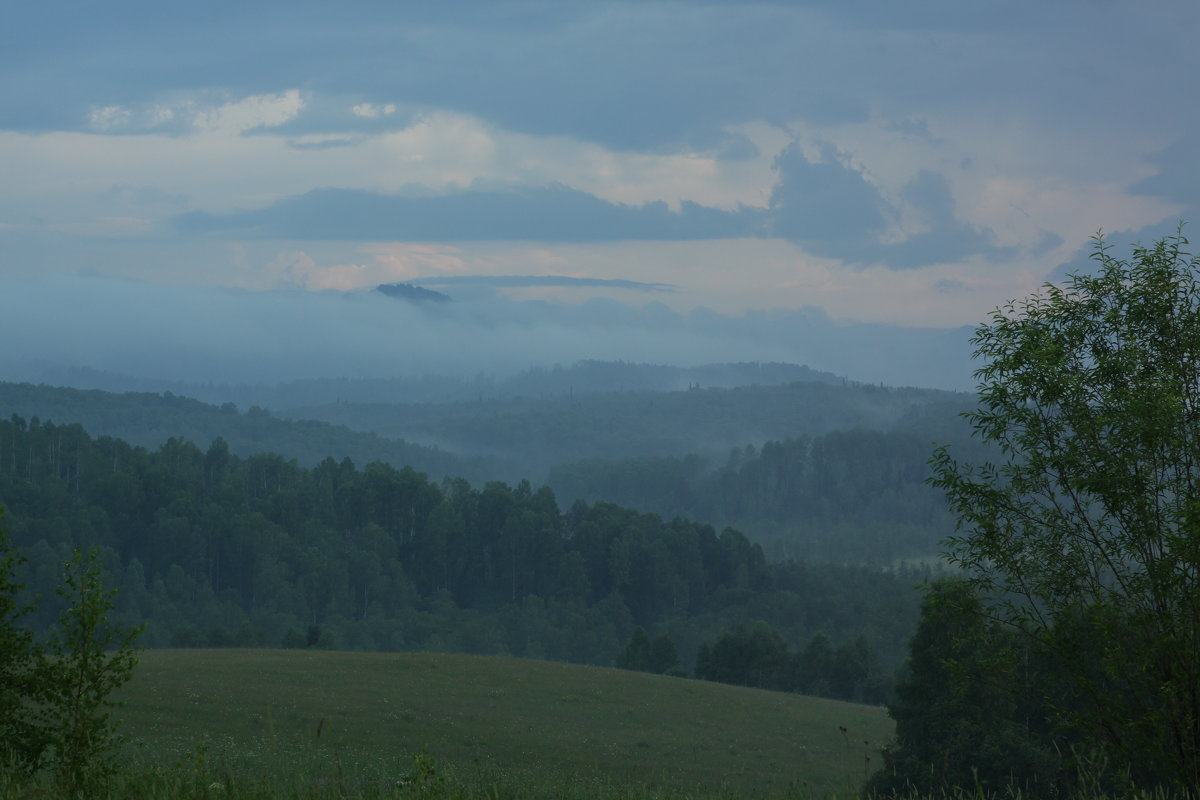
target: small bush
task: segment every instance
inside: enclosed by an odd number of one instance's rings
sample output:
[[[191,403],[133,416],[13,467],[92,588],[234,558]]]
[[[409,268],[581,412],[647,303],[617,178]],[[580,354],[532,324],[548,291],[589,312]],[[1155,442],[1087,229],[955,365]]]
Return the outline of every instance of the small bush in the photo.
[[[116,754],[120,740],[110,713],[112,692],[130,679],[137,657],[136,640],[143,628],[119,632],[110,622],[115,590],[104,590],[97,550],[77,551],[65,567],[63,582],[57,591],[68,603],[47,646],[40,644],[18,620],[34,609],[17,598],[24,587],[15,576],[22,559],[0,528],[0,771],[8,782],[48,769],[66,795],[75,796],[92,791],[116,771]]]

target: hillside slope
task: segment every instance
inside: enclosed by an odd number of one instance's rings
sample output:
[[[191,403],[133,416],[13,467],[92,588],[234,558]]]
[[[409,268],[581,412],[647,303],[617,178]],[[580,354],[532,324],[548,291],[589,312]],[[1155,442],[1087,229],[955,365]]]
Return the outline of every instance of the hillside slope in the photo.
[[[397,404],[337,403],[288,410],[292,419],[310,419],[436,447],[461,455],[484,456],[509,465],[512,472],[540,483],[553,465],[593,458],[611,459],[647,456],[677,456],[708,451],[728,452],[731,447],[854,428],[919,431],[943,428],[971,403],[969,395],[922,389],[801,382],[782,385],[763,385],[662,392],[618,391],[571,396],[527,397],[440,404]]]
[[[0,420],[15,414],[27,418],[39,417],[42,422],[78,423],[94,436],[112,436],[146,448],[156,448],[171,437],[185,439],[204,449],[218,436],[224,439],[233,453],[245,456],[267,452],[276,453],[310,467],[331,456],[337,461],[346,456],[360,466],[378,460],[428,473],[437,481],[446,475],[477,480],[492,475],[496,468],[484,459],[459,457],[444,451],[323,422],[308,420],[283,420],[256,406],[241,413],[232,403],[218,406],[166,392],[159,394],[134,392],[116,393],[21,383],[0,382]]]
[[[466,781],[476,774],[524,787],[560,787],[584,782],[730,790],[739,795],[764,796],[806,784],[816,795],[858,787],[867,767],[878,764],[878,746],[891,736],[892,724],[882,708],[604,668],[509,658],[432,654],[374,654],[308,651],[234,650],[204,651],[146,651],[131,683],[122,691],[124,728],[155,759],[187,758],[203,742],[209,762],[240,773],[285,768],[340,775],[371,770],[423,750],[452,778]]]

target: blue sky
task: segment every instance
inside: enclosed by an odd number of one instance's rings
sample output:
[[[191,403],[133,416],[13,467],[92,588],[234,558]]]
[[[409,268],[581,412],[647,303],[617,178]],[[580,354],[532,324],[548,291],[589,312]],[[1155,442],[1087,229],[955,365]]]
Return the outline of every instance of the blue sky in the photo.
[[[562,276],[671,285],[652,299],[678,312],[817,308],[834,319],[928,327],[970,325],[1078,260],[1096,229],[1147,239],[1192,218],[1200,199],[1200,104],[1195,102],[1200,4],[1179,0],[968,3],[957,0],[786,2],[406,2],[97,3],[10,3],[0,36],[0,277],[25,279],[52,274],[106,275],[182,287],[356,289],[390,281],[471,276]],[[510,298],[578,303],[595,286],[547,282],[503,289]],[[647,298],[613,289],[611,295],[639,305]]]

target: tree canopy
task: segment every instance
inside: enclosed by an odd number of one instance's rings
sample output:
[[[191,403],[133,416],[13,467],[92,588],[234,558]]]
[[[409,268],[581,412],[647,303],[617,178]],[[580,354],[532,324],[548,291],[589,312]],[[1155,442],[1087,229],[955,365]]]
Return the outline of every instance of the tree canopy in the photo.
[[[60,566],[78,546],[98,545],[108,584],[120,589],[114,614],[124,627],[148,623],[142,640],[148,647],[305,646],[353,649],[462,651],[611,664],[639,625],[653,641],[669,634],[682,670],[691,671],[699,646],[746,621],[764,619],[795,649],[819,631],[828,631],[837,644],[865,635],[886,672],[899,660],[918,611],[917,571],[846,564],[769,563],[757,546],[735,530],[639,513],[607,503],[574,503],[562,510],[550,489],[493,482],[477,488],[459,478],[433,483],[423,474],[377,462],[358,468],[349,460],[326,459],[312,469],[269,453],[241,458],[220,438],[206,449],[172,438],[153,452],[110,437],[92,438],[82,427],[16,417],[0,421],[0,493],[13,543],[25,559],[14,577],[42,600],[27,625],[38,633],[52,628],[64,604],[54,593]],[[17,612],[0,605],[0,619]]]
[[[989,613],[1026,634],[1052,657],[1082,701],[1074,710],[1060,709],[1063,724],[1085,732],[1114,770],[1142,785],[1200,786],[1200,395],[1200,260],[1187,252],[1182,230],[1119,259],[1099,235],[1093,253],[1095,269],[1001,308],[975,334],[980,407],[967,416],[977,434],[997,450],[997,463],[961,464],[943,447],[934,456],[935,484],[945,491],[960,531],[948,541],[950,558],[966,570],[975,590],[989,600]]]

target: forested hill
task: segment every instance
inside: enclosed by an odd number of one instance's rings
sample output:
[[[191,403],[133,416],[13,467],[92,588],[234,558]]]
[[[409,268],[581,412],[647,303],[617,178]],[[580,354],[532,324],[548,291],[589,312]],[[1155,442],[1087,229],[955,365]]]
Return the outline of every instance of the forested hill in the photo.
[[[969,395],[933,390],[804,382],[785,384],[659,392],[616,391],[584,395],[413,405],[340,403],[294,410],[291,414],[440,447],[453,452],[490,457],[508,463],[508,473],[543,480],[552,466],[588,458],[614,459],[639,456],[666,456],[705,452],[726,452],[732,447],[853,428],[888,430],[898,427],[933,437],[956,426],[958,412],[971,406]]]
[[[941,492],[926,483],[933,444],[929,432],[852,429],[734,449],[722,460],[701,455],[659,456],[611,460],[591,459],[558,466],[551,470],[547,483],[563,498],[608,501],[669,518],[680,515],[742,530],[773,559],[804,558],[813,560],[888,564],[898,559],[928,557],[941,552],[940,542],[955,529]],[[973,443],[958,436],[956,454],[971,456]]]
[[[230,404],[219,407],[171,394],[113,393],[0,382],[0,420],[14,413],[31,420],[77,420],[93,435],[110,435],[153,449],[172,436],[204,446],[220,436],[235,455],[274,452],[310,467],[329,457],[410,467],[435,477],[460,476],[478,484],[491,480],[548,482],[568,506],[575,499],[610,502],[669,518],[678,516],[742,530],[774,560],[796,557],[825,561],[881,563],[933,555],[952,528],[940,494],[925,486],[926,464],[935,443],[953,443],[957,453],[970,455],[973,444],[958,413],[968,404],[968,396],[935,391],[811,383],[669,392],[629,392],[435,406],[373,406],[338,404],[327,408],[331,417],[362,426],[393,424],[404,429],[388,433],[447,440],[442,447],[424,446],[328,422],[282,419],[256,406],[242,413]]]
[[[42,600],[37,622],[46,625],[59,613],[51,590],[72,547],[99,544],[125,622],[148,621],[147,645],[337,646],[351,649],[456,650],[611,664],[639,625],[655,636],[670,636],[686,666],[705,643],[756,619],[772,626],[793,651],[833,652],[825,633],[853,665],[853,680],[812,685],[842,685],[849,697],[878,697],[879,679],[897,664],[917,618],[916,574],[856,567],[766,563],[762,551],[739,533],[683,520],[668,521],[608,504],[574,504],[564,512],[549,489],[491,483],[478,490],[459,478],[436,484],[412,469],[325,459],[312,469],[267,453],[240,459],[219,439],[205,449],[174,438],[152,451],[109,437],[92,438],[80,425],[58,425],[15,418],[0,422],[0,498],[13,539],[28,559],[24,575]]]
[[[483,458],[458,456],[450,452],[318,421],[280,419],[258,406],[241,413],[232,403],[216,406],[173,394],[115,393],[19,383],[0,382],[0,419],[14,414],[43,421],[70,421],[80,424],[92,435],[117,437],[137,446],[155,447],[172,437],[205,444],[222,437],[232,452],[241,456],[271,451],[310,467],[331,456],[338,460],[347,457],[360,464],[378,461],[415,468],[440,478],[449,475],[481,481],[497,474],[499,467]]]
[[[477,375],[465,378],[446,375],[381,378],[317,378],[258,385],[194,383],[131,376],[85,368],[59,369],[24,367],[22,381],[110,391],[171,392],[219,405],[230,401],[244,408],[256,405],[281,413],[292,409],[341,402],[364,403],[438,403],[503,400],[519,397],[540,398],[628,391],[661,392],[684,390],[690,387],[718,388],[810,382],[844,385],[846,380],[836,375],[793,364],[769,362],[720,363],[686,367],[616,361],[584,360],[569,366],[536,367],[510,376]]]

